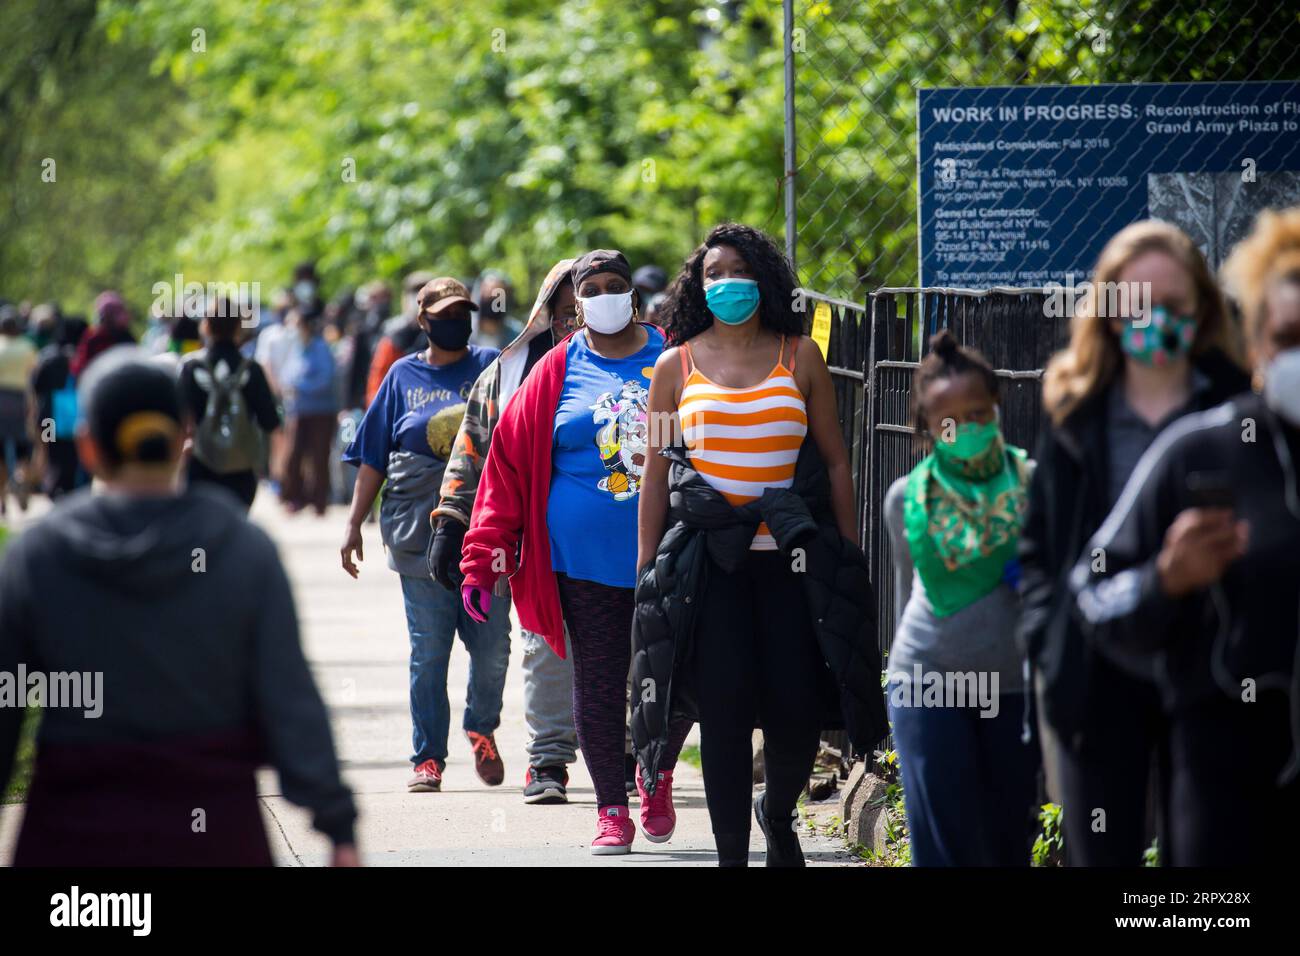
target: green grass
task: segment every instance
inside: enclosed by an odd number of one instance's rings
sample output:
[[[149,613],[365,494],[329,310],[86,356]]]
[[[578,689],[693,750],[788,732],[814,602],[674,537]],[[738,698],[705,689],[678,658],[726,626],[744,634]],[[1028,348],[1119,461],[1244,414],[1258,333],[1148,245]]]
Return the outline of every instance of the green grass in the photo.
[[[1042,831],[1037,835],[1032,851],[1032,865],[1036,867],[1063,867],[1064,857],[1064,833],[1061,820],[1062,807],[1052,802],[1041,805],[1038,817]]]
[[[6,803],[21,802],[25,800],[30,781],[35,753],[35,737],[40,718],[39,710],[32,708],[25,710],[12,775],[4,790],[0,802]],[[10,531],[4,526],[0,524],[0,554],[2,554]]]
[[[40,711],[35,708],[27,708],[25,712],[12,774],[3,796],[3,803],[15,803],[24,801],[29,787],[35,752],[36,731],[40,721]]]
[[[700,748],[695,745],[689,745],[683,747],[679,755],[679,760],[685,762],[698,769],[701,767],[701,761]]]
[[[1161,867],[1158,838],[1156,837],[1148,848],[1144,851],[1143,860],[1143,867]]]

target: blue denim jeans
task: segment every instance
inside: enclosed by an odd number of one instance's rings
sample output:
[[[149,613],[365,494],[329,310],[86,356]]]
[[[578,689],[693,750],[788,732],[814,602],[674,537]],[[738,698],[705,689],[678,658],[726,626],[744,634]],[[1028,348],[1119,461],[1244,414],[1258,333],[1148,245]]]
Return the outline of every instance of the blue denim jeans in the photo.
[[[890,681],[887,691],[894,740],[900,763],[913,866],[1029,866],[1033,835],[1039,755],[1037,740],[1024,744],[1020,740],[1023,694],[1001,695],[996,717],[982,717],[975,707],[898,706],[895,699],[896,681]]]
[[[448,665],[456,633],[470,654],[470,667],[462,729],[482,734],[492,733],[499,725],[510,647],[510,599],[495,597],[487,623],[476,623],[464,610],[459,593],[449,591],[429,577],[401,576],[411,649],[410,668],[410,704],[413,726],[414,766],[432,758],[443,765],[446,761],[451,709],[447,692]]]

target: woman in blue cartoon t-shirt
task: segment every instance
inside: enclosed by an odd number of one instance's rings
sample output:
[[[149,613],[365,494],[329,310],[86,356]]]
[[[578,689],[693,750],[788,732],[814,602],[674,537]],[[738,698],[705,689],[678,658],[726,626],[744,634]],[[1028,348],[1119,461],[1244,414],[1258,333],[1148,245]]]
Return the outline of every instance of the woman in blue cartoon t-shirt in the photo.
[[[413,775],[407,783],[410,791],[439,791],[447,754],[450,713],[446,684],[449,656],[457,631],[472,657],[463,728],[473,748],[478,776],[489,785],[501,784],[505,773],[493,736],[499,722],[509,649],[509,602],[504,602],[483,622],[469,617],[457,596],[431,580],[425,557],[431,533],[429,514],[438,504],[443,471],[465,410],[465,396],[482,371],[498,354],[497,350],[468,345],[473,305],[464,286],[453,278],[436,278],[420,289],[417,320],[428,339],[428,348],[398,360],[389,370],[342,459],[359,467],[342,555],[343,568],[355,578],[362,555],[361,527],[382,485],[380,528],[389,567],[400,574],[411,646],[410,701],[413,725]]]
[[[638,493],[647,450],[649,382],[655,363],[665,346],[665,336],[656,326],[634,323],[633,292],[622,255],[593,261],[584,256],[574,267],[585,267],[574,279],[585,328],[568,338],[564,380],[555,414],[551,480],[547,514],[551,555],[574,657],[575,722],[581,749],[596,786],[601,819],[593,851],[601,854],[626,852],[632,840],[624,789],[625,700],[636,567]],[[642,831],[651,842],[666,842],[676,826],[670,791],[674,760],[669,758],[653,798],[640,786]],[[590,331],[601,335],[597,352]]]
[[[546,470],[536,458],[549,452],[549,484],[544,522],[553,578],[574,664],[574,716],[579,745],[593,781],[598,805],[598,827],[591,849],[595,855],[628,854],[635,832],[628,808],[624,762],[626,688],[630,659],[636,566],[638,502],[650,434],[647,407],[651,372],[666,343],[662,330],[637,321],[638,300],[626,258],[615,250],[595,250],[576,260],[571,270],[582,327],[565,340],[530,376],[505,412],[494,436],[465,548],[465,603],[471,614],[492,607],[489,566],[497,549],[519,547],[522,562],[535,560],[530,529],[542,526],[529,494],[505,484],[507,472],[541,474]],[[689,722],[676,723],[651,796],[637,770],[642,832],[653,843],[667,842],[675,828],[671,775]],[[511,581],[523,621],[532,610],[556,599],[548,572],[535,577],[519,569]],[[514,420],[527,408],[536,412],[525,420]]]
[[[654,326],[641,326],[646,340],[638,350],[625,358],[607,358],[593,350],[585,333],[569,338],[565,379],[555,417],[552,477],[547,513],[553,569],[560,574],[625,590],[635,586],[636,527],[639,483],[644,466],[648,432],[647,404],[650,373],[664,346],[664,335]]]

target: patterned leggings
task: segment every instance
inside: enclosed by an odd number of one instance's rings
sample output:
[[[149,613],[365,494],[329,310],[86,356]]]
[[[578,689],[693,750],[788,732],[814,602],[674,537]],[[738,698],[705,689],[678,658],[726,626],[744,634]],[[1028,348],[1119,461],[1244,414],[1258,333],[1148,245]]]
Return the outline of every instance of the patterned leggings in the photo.
[[[564,618],[569,630],[574,669],[573,709],[579,745],[594,784],[598,806],[629,805],[624,783],[624,749],[626,718],[626,689],[631,658],[631,629],[635,603],[633,589],[613,587],[557,574]],[[671,771],[692,723],[679,720],[670,729],[670,737],[660,770]]]

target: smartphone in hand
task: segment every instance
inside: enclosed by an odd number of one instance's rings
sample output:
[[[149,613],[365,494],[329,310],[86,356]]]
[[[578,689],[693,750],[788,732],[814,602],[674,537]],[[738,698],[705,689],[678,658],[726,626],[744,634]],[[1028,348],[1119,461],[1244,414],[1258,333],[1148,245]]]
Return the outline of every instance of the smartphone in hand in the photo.
[[[1233,509],[1235,505],[1235,491],[1227,473],[1222,471],[1195,471],[1186,475],[1186,487],[1190,505],[1197,508]]]

